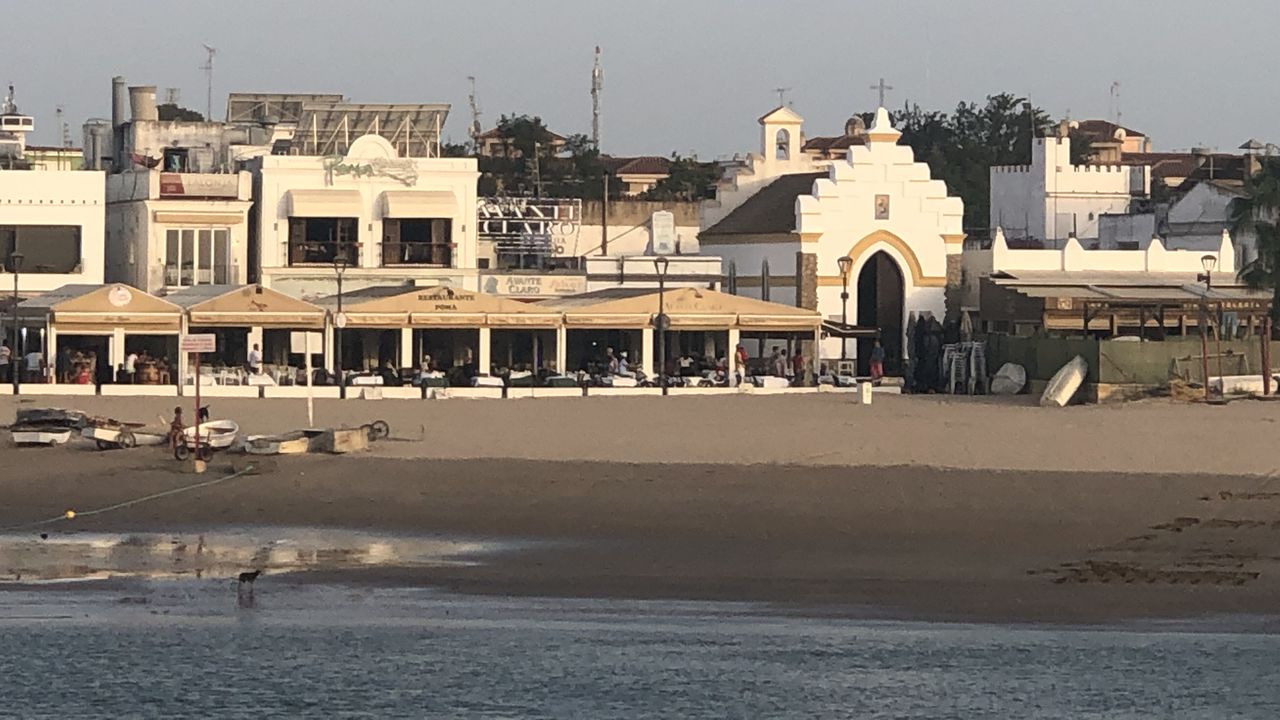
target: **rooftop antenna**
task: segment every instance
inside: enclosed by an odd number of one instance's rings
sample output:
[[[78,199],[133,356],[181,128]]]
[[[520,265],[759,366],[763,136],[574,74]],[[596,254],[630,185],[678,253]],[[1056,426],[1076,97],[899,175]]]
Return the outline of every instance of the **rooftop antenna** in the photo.
[[[207,104],[206,121],[212,122],[213,90],[213,80],[214,60],[217,49],[206,44],[202,44],[207,54],[206,63],[199,68],[205,71],[206,75],[207,91]]]
[[[773,90],[778,94],[779,100],[779,106],[787,106],[788,104],[786,100],[786,93],[792,89],[788,87],[778,87]]]
[[[173,87],[169,87],[165,89],[165,103],[170,105],[177,106],[180,98],[180,92],[179,88]]]
[[[598,152],[600,148],[600,95],[603,85],[603,71],[601,65],[601,49],[599,45],[595,47],[594,63],[591,78],[592,116],[592,141]]]
[[[885,78],[881,77],[877,85],[870,86],[870,89],[878,91],[878,107],[886,107],[885,104],[887,91],[895,89],[894,87],[886,84]]]
[[[1113,81],[1110,87],[1110,97],[1112,109],[1114,117],[1114,123],[1120,126],[1122,117],[1120,102],[1120,81]]]
[[[62,146],[66,148],[71,148],[72,144],[68,123],[64,121],[64,109],[62,105],[57,105],[55,111],[58,125],[61,135]]]
[[[475,76],[467,76],[470,86],[470,91],[468,97],[472,119],[469,131],[469,135],[472,141],[473,151],[478,152],[478,137],[482,132],[481,119],[481,112],[478,106],[476,92],[476,80]]]

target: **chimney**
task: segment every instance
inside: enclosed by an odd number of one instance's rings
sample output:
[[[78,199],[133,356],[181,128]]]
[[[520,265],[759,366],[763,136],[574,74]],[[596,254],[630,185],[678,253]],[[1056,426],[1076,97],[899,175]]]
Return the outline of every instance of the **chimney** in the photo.
[[[111,120],[113,129],[117,130],[126,122],[124,107],[127,101],[126,94],[126,79],[122,76],[116,76],[112,78],[112,109]]]
[[[134,86],[129,88],[129,98],[132,115],[132,121],[153,121],[158,120],[158,112],[156,106],[156,86]]]

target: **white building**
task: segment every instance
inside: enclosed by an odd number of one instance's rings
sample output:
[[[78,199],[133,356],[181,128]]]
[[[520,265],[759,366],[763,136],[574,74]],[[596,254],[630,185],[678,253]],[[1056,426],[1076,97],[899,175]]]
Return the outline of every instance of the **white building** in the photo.
[[[699,236],[703,250],[723,255],[729,292],[818,310],[825,319],[840,321],[843,308],[841,296],[845,280],[840,271],[839,258],[847,256],[853,261],[849,275],[848,324],[879,328],[891,371],[905,352],[904,334],[909,313],[931,313],[941,320],[946,310],[945,288],[950,274],[958,276],[964,235],[961,228],[963,207],[961,199],[948,196],[944,182],[932,179],[927,163],[916,162],[911,148],[897,144],[902,134],[892,127],[886,109],[880,108],[862,146],[851,147],[845,159],[833,161],[823,172],[780,175]],[[822,343],[820,357],[839,358],[843,349],[841,341],[831,337]],[[798,127],[778,127],[773,136],[791,141]],[[870,350],[867,341],[859,341],[858,355],[864,367]]]
[[[13,289],[12,258],[15,253],[22,255],[19,271],[19,294],[26,295],[46,292],[68,284],[102,284],[104,275],[104,174],[96,171],[62,171],[0,170],[0,259],[3,263],[0,286],[6,294]]]
[[[1071,139],[1064,133],[1062,137],[1041,137],[1034,140],[1030,165],[996,166],[990,168],[990,228],[1002,227],[1009,239],[1039,241],[1050,247],[1060,247],[1072,233],[1083,242],[1099,238],[1099,217],[1104,214],[1129,213],[1135,198],[1150,197],[1150,167],[1142,164],[1094,164],[1072,165],[1071,160]]]
[[[250,264],[248,222],[251,203],[251,178],[248,172],[215,174],[164,172],[139,168],[106,177],[106,281],[128,284],[152,294],[163,294],[177,289],[201,285],[236,285],[245,283]]]
[[[343,155],[263,155],[247,164],[253,174],[257,244],[249,253],[258,259],[257,277],[250,280],[298,297],[316,297],[333,294],[335,287],[335,260],[345,261],[344,289],[412,284],[453,286],[478,290],[476,218],[478,167],[474,158],[405,157],[383,136],[368,134],[354,138]]]

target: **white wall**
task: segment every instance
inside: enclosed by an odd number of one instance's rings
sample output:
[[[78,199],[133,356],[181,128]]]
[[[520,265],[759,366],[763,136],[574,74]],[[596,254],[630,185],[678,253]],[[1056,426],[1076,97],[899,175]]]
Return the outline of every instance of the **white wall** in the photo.
[[[258,213],[260,239],[259,248],[263,284],[288,292],[291,285],[333,283],[333,270],[328,268],[289,268],[287,251],[290,190],[358,190],[361,200],[358,222],[358,241],[361,245],[359,268],[348,270],[351,289],[361,285],[396,284],[403,280],[444,280],[475,290],[478,247],[476,229],[478,168],[474,158],[410,158],[418,177],[411,186],[387,177],[338,175],[328,178],[322,157],[269,155],[255,159],[250,166],[257,179],[254,211]],[[383,208],[382,193],[386,191],[445,191],[453,193],[457,201],[452,228],[453,268],[415,268],[411,266],[381,266]],[[376,136],[363,136],[352,147],[352,154],[357,153],[358,144],[383,147],[395,157],[390,144]],[[367,159],[357,155],[350,162]]]
[[[79,272],[62,274],[19,273],[19,292],[44,292],[72,283],[99,284],[104,283],[105,249],[105,174],[100,171],[0,171],[0,225],[77,225],[81,227],[81,263]],[[0,267],[0,287],[12,290],[12,277]]]

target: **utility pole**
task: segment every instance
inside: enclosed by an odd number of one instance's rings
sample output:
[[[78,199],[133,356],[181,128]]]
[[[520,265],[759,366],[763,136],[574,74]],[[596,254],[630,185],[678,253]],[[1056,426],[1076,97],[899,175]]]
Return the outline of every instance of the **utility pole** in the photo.
[[[592,113],[592,142],[596,149],[600,151],[600,96],[603,85],[603,72],[601,64],[601,47],[596,45],[591,81]]]
[[[217,49],[206,44],[202,44],[207,54],[206,63],[199,68],[205,71],[206,75],[207,91],[207,102],[206,121],[212,122],[213,92],[213,81],[214,59]]]

